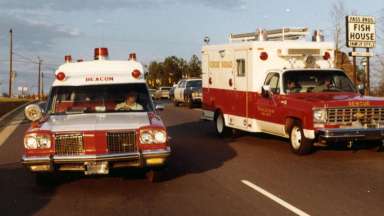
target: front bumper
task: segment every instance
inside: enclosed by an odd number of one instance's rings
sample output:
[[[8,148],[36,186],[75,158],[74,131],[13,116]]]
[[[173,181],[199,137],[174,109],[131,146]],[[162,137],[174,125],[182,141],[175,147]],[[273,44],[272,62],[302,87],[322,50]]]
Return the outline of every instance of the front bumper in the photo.
[[[164,149],[150,150],[144,150],[140,152],[128,153],[118,153],[95,155],[67,155],[39,156],[22,156],[21,163],[27,167],[32,171],[35,172],[64,171],[83,171],[87,174],[107,174],[110,168],[133,167],[153,167],[164,166],[171,153],[170,146]],[[98,173],[89,172],[89,167],[97,164],[103,164]]]
[[[333,142],[342,141],[349,141],[370,140],[383,140],[384,138],[384,128],[337,128],[329,129],[323,128],[325,129],[319,129],[317,132],[318,138],[321,140]]]

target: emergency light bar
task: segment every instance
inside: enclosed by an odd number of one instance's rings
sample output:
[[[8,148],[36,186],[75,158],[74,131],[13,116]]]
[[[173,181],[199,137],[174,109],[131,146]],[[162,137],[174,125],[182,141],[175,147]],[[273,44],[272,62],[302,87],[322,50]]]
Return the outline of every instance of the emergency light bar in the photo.
[[[298,40],[303,38],[306,37],[306,36],[308,32],[308,28],[281,28],[283,29],[261,30],[257,30],[256,32],[246,33],[234,34],[230,34],[229,39],[230,42],[234,42],[255,41],[276,41],[283,40],[281,41],[288,40]]]

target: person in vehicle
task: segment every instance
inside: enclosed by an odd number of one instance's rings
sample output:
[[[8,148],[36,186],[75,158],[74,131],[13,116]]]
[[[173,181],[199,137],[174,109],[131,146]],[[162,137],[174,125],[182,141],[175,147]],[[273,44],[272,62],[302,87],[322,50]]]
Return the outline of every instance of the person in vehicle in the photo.
[[[138,111],[143,110],[143,106],[141,104],[137,103],[137,93],[133,91],[132,91],[128,93],[125,101],[116,105],[115,110],[122,110],[127,111],[131,110],[134,111]]]
[[[301,88],[299,84],[295,81],[291,80],[289,81],[288,82],[287,87],[288,93],[296,93],[300,92]]]
[[[333,87],[333,83],[331,79],[326,79],[321,82],[323,83],[319,85],[314,88],[313,92],[323,92],[323,91],[331,89]]]

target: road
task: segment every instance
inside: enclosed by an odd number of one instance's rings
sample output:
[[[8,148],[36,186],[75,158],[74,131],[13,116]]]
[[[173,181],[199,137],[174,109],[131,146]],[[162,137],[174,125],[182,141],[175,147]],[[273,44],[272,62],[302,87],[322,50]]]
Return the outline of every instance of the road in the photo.
[[[286,141],[272,136],[264,135],[240,134],[233,138],[223,139],[217,137],[211,122],[199,121],[200,114],[199,110],[167,105],[161,115],[167,126],[172,140],[173,153],[168,167],[165,171],[163,181],[159,183],[149,183],[141,173],[134,170],[125,170],[114,172],[108,176],[84,176],[77,174],[63,175],[58,182],[44,186],[37,186],[33,175],[23,168],[19,162],[22,151],[23,133],[29,125],[23,121],[22,112],[9,123],[0,127],[16,125],[10,136],[0,144],[0,215],[168,215],[296,215],[384,215],[384,153],[369,149],[360,149],[356,151],[334,148],[322,149],[311,155],[300,157],[292,154]]]

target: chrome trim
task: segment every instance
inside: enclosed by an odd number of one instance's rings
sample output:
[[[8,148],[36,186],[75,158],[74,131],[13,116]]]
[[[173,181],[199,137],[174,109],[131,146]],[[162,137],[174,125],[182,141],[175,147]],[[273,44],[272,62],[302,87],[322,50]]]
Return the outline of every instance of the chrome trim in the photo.
[[[171,153],[171,149],[169,146],[164,149],[148,150],[144,150],[143,149],[142,154],[144,158],[159,157],[168,157]]]
[[[355,139],[360,140],[379,139],[377,138],[384,139],[384,128],[339,128],[329,129],[323,128],[325,129],[320,129],[316,132],[319,134],[319,138],[324,139],[331,139],[348,140]]]
[[[49,163],[51,160],[52,159],[48,156],[32,156],[28,157],[25,155],[23,155],[21,159],[21,163],[24,164],[28,164],[32,163],[36,164],[43,163]]]
[[[94,161],[98,161],[105,160],[112,161],[116,160],[133,159],[139,159],[140,157],[140,153],[138,152],[134,152],[136,153],[120,153],[112,154],[92,155],[73,155],[69,156],[57,155],[53,156],[53,161],[58,163],[63,162],[75,162]]]

